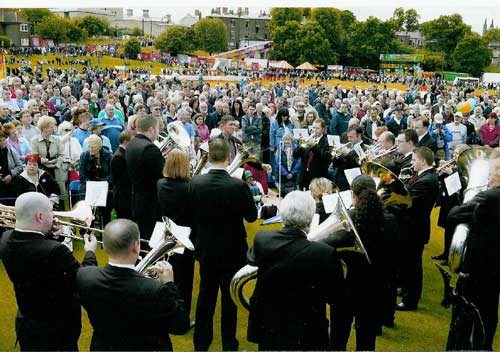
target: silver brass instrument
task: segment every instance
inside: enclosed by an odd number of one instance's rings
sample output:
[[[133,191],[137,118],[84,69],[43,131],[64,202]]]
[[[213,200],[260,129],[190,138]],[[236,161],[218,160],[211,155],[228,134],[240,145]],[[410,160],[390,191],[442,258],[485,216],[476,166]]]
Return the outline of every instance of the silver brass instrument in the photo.
[[[392,172],[387,168],[375,162],[368,161],[362,165],[362,172],[367,175],[373,178],[375,182],[378,195],[379,195],[385,207],[394,206],[404,209],[410,208],[412,204],[411,194],[403,182]]]
[[[171,231],[168,218],[164,217],[162,218],[165,223],[165,238],[154,248],[137,264],[135,268],[137,272],[141,273],[150,278],[157,278],[154,268],[155,264],[166,256],[168,257],[171,252],[175,249],[184,247],[190,250],[194,250],[194,246],[188,237],[184,238],[178,235],[174,235]]]
[[[204,142],[206,143],[201,144],[199,149],[201,156],[193,172],[193,175],[198,175],[203,169],[207,163],[208,161],[208,153],[209,151],[208,146],[208,142]]]
[[[380,150],[379,148],[378,152],[370,156],[368,156],[368,159],[373,162],[385,156],[395,152],[399,149],[398,148],[397,146],[394,146],[387,150]]]
[[[188,134],[181,121],[173,121],[167,125],[168,137],[159,137],[163,139],[161,142],[156,144],[165,158],[172,149],[178,148],[184,151],[191,145],[191,140]]]
[[[339,155],[341,150],[344,149],[348,150],[353,148],[353,144],[350,142],[344,144],[337,146],[339,147],[332,147],[330,151],[333,158],[335,158]]]
[[[236,171],[238,169],[248,162],[257,162],[257,158],[250,154],[250,149],[240,144],[237,145],[238,152],[235,157],[227,168],[226,171],[227,171],[229,175],[233,175]]]
[[[354,235],[355,249],[365,255],[368,262],[371,263],[368,255],[346,207],[339,194],[337,213],[333,213],[323,222],[318,226],[311,230],[307,236],[308,240],[313,242],[322,240],[332,233],[338,230],[344,217],[348,221],[350,228]],[[234,302],[248,310],[250,306],[249,300],[245,295],[243,291],[247,283],[257,278],[258,271],[258,267],[248,264],[239,270],[234,276],[230,284],[230,290],[231,296]]]

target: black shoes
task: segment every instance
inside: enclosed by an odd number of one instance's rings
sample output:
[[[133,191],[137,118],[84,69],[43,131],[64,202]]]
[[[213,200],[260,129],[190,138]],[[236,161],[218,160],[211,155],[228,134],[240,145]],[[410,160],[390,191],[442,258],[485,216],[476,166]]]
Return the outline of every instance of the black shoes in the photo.
[[[406,304],[402,302],[398,304],[397,304],[395,308],[396,310],[403,311],[410,311],[417,310],[417,305],[412,305]]]

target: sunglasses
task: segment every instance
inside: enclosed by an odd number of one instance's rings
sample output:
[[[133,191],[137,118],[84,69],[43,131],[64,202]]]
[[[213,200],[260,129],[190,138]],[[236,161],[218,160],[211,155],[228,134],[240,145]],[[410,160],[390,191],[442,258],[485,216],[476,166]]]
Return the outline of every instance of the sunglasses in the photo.
[[[71,132],[73,130],[71,129],[64,129],[63,131],[67,132]]]

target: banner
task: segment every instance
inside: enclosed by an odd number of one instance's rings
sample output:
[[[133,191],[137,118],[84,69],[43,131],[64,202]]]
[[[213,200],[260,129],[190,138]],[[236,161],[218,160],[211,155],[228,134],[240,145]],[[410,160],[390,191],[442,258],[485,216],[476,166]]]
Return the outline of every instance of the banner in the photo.
[[[150,52],[142,52],[140,53],[142,60],[147,61],[147,60],[151,60],[152,56],[152,53]]]
[[[30,46],[33,47],[40,47],[41,37],[39,36],[31,36],[30,39]]]
[[[96,45],[88,45],[87,47],[87,51],[89,52],[93,52],[96,51],[96,47],[97,49]]]
[[[162,57],[161,56],[160,52],[152,52],[152,58],[156,60],[158,60]]]
[[[380,58],[379,56],[380,61],[391,62],[423,62],[424,58],[424,55],[420,54],[380,54]]]
[[[110,55],[114,55],[116,52],[116,44],[108,44],[108,52]]]

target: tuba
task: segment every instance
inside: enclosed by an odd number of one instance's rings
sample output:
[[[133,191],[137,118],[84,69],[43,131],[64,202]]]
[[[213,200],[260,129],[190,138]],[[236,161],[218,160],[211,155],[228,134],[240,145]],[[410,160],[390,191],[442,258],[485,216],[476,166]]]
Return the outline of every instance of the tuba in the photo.
[[[165,158],[174,148],[178,148],[184,151],[191,145],[191,140],[186,130],[183,125],[181,121],[175,121],[168,124],[167,127],[168,136],[163,138],[161,142],[155,143],[158,147]]]
[[[377,192],[383,202],[385,207],[389,207],[394,206],[400,208],[407,209],[411,207],[412,203],[411,194],[403,182],[392,172],[387,168],[375,162],[368,161],[362,165],[362,172],[367,175],[373,178],[376,184]]]
[[[354,234],[354,244],[355,250],[364,254],[368,262],[371,263],[367,252],[358,233],[343,201],[339,195],[339,200],[337,204],[337,212],[332,213],[327,219],[318,226],[311,230],[307,236],[308,240],[313,242],[323,240],[331,233],[343,228],[342,219],[344,217],[348,223],[350,228]],[[248,310],[250,307],[249,298],[246,297],[244,293],[244,289],[247,283],[257,278],[258,271],[258,267],[253,265],[247,264],[236,273],[230,283],[230,290],[231,296],[234,302]]]
[[[233,175],[236,171],[238,169],[248,162],[257,162],[257,158],[254,156],[250,154],[250,149],[240,144],[237,145],[238,152],[233,160],[226,170],[227,171],[229,175]]]

